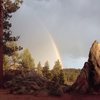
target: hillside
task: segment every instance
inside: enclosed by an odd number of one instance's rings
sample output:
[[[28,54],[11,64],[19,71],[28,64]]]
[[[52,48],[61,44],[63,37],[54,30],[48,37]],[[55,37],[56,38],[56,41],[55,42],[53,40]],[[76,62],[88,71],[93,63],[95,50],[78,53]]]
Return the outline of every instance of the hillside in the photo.
[[[69,68],[65,68],[67,69],[63,69],[65,77],[65,84],[72,85],[75,81],[80,73],[81,69]]]

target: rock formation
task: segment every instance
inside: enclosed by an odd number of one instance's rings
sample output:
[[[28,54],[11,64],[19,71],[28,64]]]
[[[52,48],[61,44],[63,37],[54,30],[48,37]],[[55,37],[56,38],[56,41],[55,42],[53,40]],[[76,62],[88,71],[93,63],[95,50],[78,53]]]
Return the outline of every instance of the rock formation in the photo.
[[[81,72],[76,81],[71,87],[70,90],[72,92],[79,93],[83,93],[81,94],[86,93],[92,93],[92,94],[96,93],[96,94],[100,93],[100,44],[96,41],[94,41],[94,42],[91,48],[90,47],[89,57],[87,62],[85,62],[84,66],[81,71]]]

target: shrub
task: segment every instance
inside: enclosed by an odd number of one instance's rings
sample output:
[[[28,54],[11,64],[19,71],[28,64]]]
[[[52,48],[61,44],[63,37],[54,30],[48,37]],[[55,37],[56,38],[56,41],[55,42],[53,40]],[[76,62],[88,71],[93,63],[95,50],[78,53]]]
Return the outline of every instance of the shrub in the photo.
[[[63,91],[63,90],[59,84],[57,83],[51,82],[47,85],[50,85],[48,86],[49,92],[49,94],[55,96],[62,96],[64,92]]]

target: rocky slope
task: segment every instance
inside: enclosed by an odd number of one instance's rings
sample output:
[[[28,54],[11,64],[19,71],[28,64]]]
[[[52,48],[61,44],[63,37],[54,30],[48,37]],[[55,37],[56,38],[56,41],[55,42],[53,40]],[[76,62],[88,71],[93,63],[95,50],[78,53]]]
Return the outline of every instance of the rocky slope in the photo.
[[[92,94],[96,93],[96,94],[100,93],[100,45],[97,41],[93,41],[95,42],[93,43],[91,49],[90,47],[89,57],[87,62],[85,62],[84,66],[81,71],[81,72],[76,81],[71,87],[70,90],[72,92],[79,93],[83,93],[81,94],[86,93],[92,93]]]

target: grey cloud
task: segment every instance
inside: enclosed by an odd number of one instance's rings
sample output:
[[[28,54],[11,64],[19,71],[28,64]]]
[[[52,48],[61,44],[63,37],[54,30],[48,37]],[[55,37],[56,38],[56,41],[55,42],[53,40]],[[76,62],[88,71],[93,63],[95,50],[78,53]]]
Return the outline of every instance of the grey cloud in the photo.
[[[43,21],[46,26],[50,31],[54,37],[58,45],[59,49],[61,48],[62,53],[67,54],[72,54],[72,55],[77,57],[82,56],[86,56],[87,53],[88,55],[88,50],[90,46],[89,46],[93,40],[98,39],[100,30],[99,31],[100,20],[99,22],[100,15],[99,13],[100,9],[99,5],[100,1],[98,0],[73,0],[60,0],[52,1],[54,0],[49,0],[49,4],[48,4],[45,2],[44,4],[40,4],[42,8],[43,9],[39,9],[39,4],[35,5],[36,6],[38,5],[38,9],[35,11],[37,15],[41,16],[40,19],[43,20]],[[46,5],[47,9],[46,9],[44,5]],[[91,42],[88,42],[89,41]],[[82,52],[79,52],[80,51]]]
[[[99,3],[100,5],[100,0],[24,0],[24,2],[23,6],[15,16],[16,16],[15,18],[18,20],[20,20],[21,29],[21,30],[19,31],[24,32],[25,26],[25,22],[29,24],[26,25],[26,29],[27,28],[29,29],[25,31],[32,33],[30,32],[38,33],[33,35],[34,42],[33,44],[36,45],[36,41],[37,41],[34,37],[38,38],[40,39],[40,42],[38,41],[38,45],[42,40],[42,42],[45,46],[45,38],[47,38],[44,34],[44,42],[41,38],[42,35],[41,34],[45,31],[38,25],[42,23],[42,25],[46,27],[53,37],[59,49],[64,62],[66,62],[67,58],[64,56],[72,57],[70,58],[76,59],[83,58],[87,58],[89,49],[93,41],[96,39],[99,41],[100,41],[100,8]],[[18,23],[17,22],[15,26],[19,27],[14,31],[16,31],[20,28],[18,25],[20,24]],[[21,17],[17,17],[19,16],[20,16],[21,13]],[[40,31],[43,30],[42,32]]]

